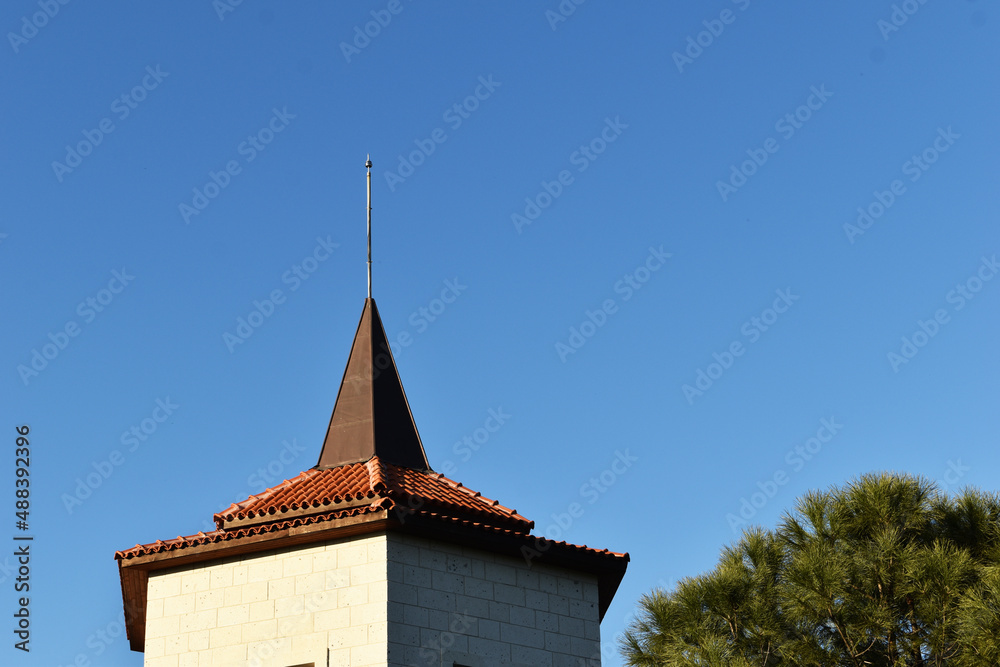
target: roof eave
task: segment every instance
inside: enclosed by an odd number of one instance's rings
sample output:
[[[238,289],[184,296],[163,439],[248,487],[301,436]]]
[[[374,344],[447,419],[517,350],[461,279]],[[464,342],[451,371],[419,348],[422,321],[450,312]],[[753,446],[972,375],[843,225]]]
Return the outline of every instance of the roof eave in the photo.
[[[534,562],[581,571],[594,575],[598,578],[600,620],[602,620],[624,576],[630,558],[629,554],[595,550],[566,543],[547,540],[535,535],[506,532],[495,527],[485,527],[481,530],[470,531],[468,520],[434,516],[415,512],[401,521],[390,525],[391,529],[414,534],[460,545],[524,559],[530,568]]]

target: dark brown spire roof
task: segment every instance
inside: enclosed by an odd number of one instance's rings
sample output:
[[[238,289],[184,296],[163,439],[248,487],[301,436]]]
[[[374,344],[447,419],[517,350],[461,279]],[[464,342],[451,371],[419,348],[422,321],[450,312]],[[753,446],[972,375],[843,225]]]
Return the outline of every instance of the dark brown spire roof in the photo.
[[[316,468],[328,468],[367,461],[376,455],[385,463],[420,470],[431,470],[406,398],[374,299],[367,297]]]

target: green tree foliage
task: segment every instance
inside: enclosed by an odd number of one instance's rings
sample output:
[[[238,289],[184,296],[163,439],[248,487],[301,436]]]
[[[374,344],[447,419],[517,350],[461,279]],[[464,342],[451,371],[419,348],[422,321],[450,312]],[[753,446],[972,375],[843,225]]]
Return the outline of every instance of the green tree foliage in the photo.
[[[671,591],[656,590],[641,598],[637,615],[619,644],[627,664],[639,667],[668,666],[699,667],[994,667],[1000,664],[1000,497],[969,489],[953,497],[940,493],[932,482],[913,476],[883,473],[864,476],[843,487],[804,495],[774,530],[751,529],[735,544],[725,548],[716,567],[706,574],[681,580]]]

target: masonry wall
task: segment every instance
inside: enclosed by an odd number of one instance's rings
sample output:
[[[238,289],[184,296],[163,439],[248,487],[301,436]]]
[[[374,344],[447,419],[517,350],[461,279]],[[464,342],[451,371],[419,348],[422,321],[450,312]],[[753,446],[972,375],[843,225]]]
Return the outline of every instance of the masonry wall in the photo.
[[[284,667],[312,663],[319,667],[331,667],[419,667],[464,666],[599,667],[600,639],[597,581],[594,577],[502,556],[395,533],[390,533],[277,551],[149,575],[144,667]]]
[[[535,667],[600,667],[600,634],[597,578],[591,576],[536,564],[530,566],[523,560],[398,534],[388,535],[388,663],[390,667],[452,667],[453,663],[473,667],[493,667],[497,665],[519,665]]]
[[[328,646],[331,665],[385,667],[386,663],[387,621],[386,538],[385,534],[273,552],[149,576],[144,667],[286,667],[314,662],[317,667],[326,666]]]

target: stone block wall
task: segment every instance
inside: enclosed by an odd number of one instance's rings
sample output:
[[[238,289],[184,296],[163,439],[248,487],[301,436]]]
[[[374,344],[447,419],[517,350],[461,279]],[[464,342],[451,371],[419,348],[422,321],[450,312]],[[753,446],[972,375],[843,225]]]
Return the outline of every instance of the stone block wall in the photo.
[[[592,576],[536,564],[531,566],[524,560],[399,534],[388,535],[389,667],[451,667],[455,664],[476,667],[511,665],[538,667],[600,667],[600,635],[597,579]]]
[[[148,586],[144,667],[285,667],[313,662],[317,667],[326,666],[329,647],[331,664],[379,667],[386,666],[387,617],[386,594],[386,536],[378,535],[253,555],[150,575]]]
[[[554,667],[600,667],[600,636],[597,580],[592,576],[524,561],[519,559],[396,533],[389,533],[269,552],[150,574],[148,589],[144,667],[284,667],[312,663],[317,667],[484,667],[507,666]]]

